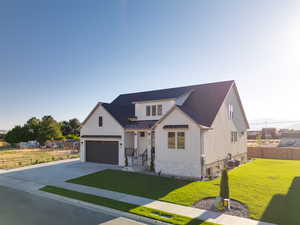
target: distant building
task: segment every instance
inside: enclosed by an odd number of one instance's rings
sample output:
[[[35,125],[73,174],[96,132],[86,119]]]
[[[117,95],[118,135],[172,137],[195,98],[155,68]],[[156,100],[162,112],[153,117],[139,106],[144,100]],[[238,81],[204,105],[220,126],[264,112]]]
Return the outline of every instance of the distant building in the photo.
[[[294,132],[282,133],[281,136],[280,140],[279,147],[300,147],[300,131],[298,131]]]
[[[279,138],[279,134],[277,128],[262,128],[262,138],[265,139],[277,139]]]
[[[0,130],[0,134],[6,134],[8,132],[5,130]]]
[[[247,137],[249,140],[253,140],[257,139],[258,136],[261,135],[261,131],[257,130],[249,130],[251,131],[247,131]]]

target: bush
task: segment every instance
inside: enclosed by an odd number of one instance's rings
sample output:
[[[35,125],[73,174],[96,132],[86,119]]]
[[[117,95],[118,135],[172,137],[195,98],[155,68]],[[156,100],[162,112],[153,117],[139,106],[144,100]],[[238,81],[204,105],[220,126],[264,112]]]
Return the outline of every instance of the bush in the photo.
[[[66,135],[65,138],[66,139],[76,140],[79,141],[80,139],[80,137],[76,135],[72,134],[68,134],[70,135]]]
[[[229,199],[229,191],[228,174],[226,167],[225,169],[223,169],[221,178],[220,187],[220,196],[223,200],[225,199]]]

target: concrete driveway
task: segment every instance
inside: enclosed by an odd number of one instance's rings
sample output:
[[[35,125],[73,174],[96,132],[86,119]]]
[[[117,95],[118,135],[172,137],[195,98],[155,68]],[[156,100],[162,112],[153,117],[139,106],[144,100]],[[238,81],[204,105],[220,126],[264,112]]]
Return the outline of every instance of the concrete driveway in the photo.
[[[86,163],[81,162],[77,160],[69,160],[58,162],[54,162],[45,164],[41,164],[28,167],[20,168],[9,170],[0,170],[0,185],[2,185],[17,188],[24,189],[29,188],[30,185],[35,186],[37,188],[46,185],[54,185],[58,183],[64,182],[66,180],[89,174],[95,172],[110,168],[118,168],[117,166],[84,162]],[[11,184],[8,183],[11,182]]]

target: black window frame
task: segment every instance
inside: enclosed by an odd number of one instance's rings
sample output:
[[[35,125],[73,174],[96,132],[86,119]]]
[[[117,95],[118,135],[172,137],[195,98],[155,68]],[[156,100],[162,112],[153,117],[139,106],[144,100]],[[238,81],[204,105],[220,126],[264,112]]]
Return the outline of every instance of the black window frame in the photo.
[[[103,118],[104,117],[100,116],[98,118],[98,125],[99,127],[103,127]]]
[[[151,116],[151,106],[150,105],[146,105],[146,116]]]
[[[167,133],[168,141],[168,149],[176,149],[176,132],[174,131],[170,131]],[[172,138],[174,138],[174,146],[170,146],[170,144],[169,139]],[[172,137],[171,136],[172,133]]]
[[[158,104],[160,105],[157,105],[157,115],[160,115],[158,116],[162,115],[162,104]]]
[[[156,105],[152,105],[151,110],[152,108],[152,114],[150,115],[155,116],[157,115],[157,106]]]

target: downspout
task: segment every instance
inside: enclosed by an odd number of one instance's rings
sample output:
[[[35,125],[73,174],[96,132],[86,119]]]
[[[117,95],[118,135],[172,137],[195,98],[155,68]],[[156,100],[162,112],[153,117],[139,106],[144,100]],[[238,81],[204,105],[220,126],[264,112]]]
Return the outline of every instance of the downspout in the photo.
[[[202,180],[205,176],[205,160],[204,145],[204,132],[205,130],[200,129],[200,155],[201,171],[201,178]]]

